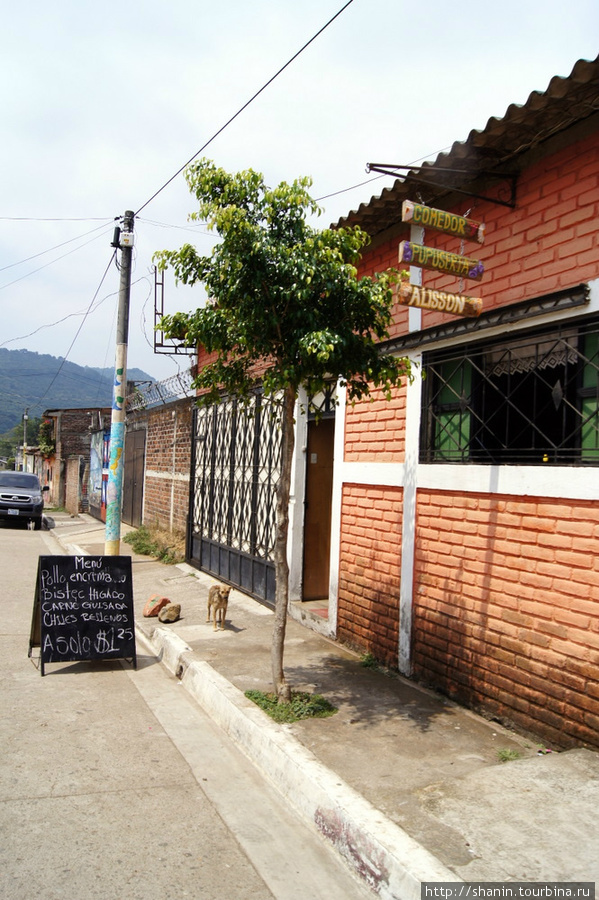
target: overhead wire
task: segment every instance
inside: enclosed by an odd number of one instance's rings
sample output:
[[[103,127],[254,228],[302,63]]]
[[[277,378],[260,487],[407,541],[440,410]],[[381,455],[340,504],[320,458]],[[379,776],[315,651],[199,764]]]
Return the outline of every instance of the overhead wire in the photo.
[[[110,219],[106,219],[103,224],[80,235],[69,239],[31,256],[17,262],[1,267],[0,268],[0,272],[22,265],[53,251],[88,236],[88,235],[100,230],[114,220]]]
[[[135,217],[152,202],[166,187],[172,183],[197,156],[201,153],[259,96],[305,51],[351,4],[354,0],[348,0],[340,10],[333,16],[259,89],[250,98],[236,113],[232,116],[194,153],[192,157],[173,174],[136,212]]]
[[[348,192],[380,179],[387,176],[383,175],[377,175],[377,176],[346,188],[315,198],[316,202],[320,202],[322,201]]]
[[[112,254],[108,264],[104,272],[97,288],[91,300],[87,311],[72,341],[66,354],[62,357],[61,364],[42,396],[35,401],[40,404],[48,394],[61,372],[76,341],[91,310],[99,292],[111,266],[116,256],[116,248]]]
[[[147,328],[148,324],[146,314],[146,307],[150,298],[152,295],[152,285],[149,276],[145,276],[148,282],[148,292],[143,302],[140,314],[140,328],[144,339],[150,348],[154,351],[154,344],[148,339]]]
[[[167,187],[179,176],[190,163],[194,160],[231,124],[301,55],[353,2],[353,0],[349,0],[306,42],[302,46],[285,64],[278,69],[276,73],[263,84],[214,134],[157,190],[140,206],[135,214],[135,218]],[[72,348],[80,333],[87,318],[92,311],[93,306],[98,293],[103,282],[113,261],[116,261],[116,250],[115,250],[88,309],[85,313],[84,318],[66,354],[62,359],[62,364],[39,402],[45,397],[56,380]],[[97,239],[98,235],[91,240],[52,261],[4,285],[0,285],[0,290],[26,278],[36,273],[78,250]],[[2,219],[14,221],[81,221],[100,220],[87,218],[82,219],[11,217],[0,217]],[[327,195],[320,199],[325,199],[329,196],[333,196],[346,191],[340,191],[333,194]],[[31,259],[36,258],[46,252],[52,252],[49,250],[30,258]],[[362,185],[357,185],[344,190],[348,191]],[[100,225],[98,229],[93,229],[93,231],[99,230],[104,227]],[[156,224],[152,222],[148,221],[149,224]],[[63,244],[51,249],[56,249]],[[5,342],[9,344],[13,340]],[[16,263],[12,265],[17,265],[20,263]]]
[[[248,100],[221,127],[157,190],[150,197],[134,214],[135,218],[167,187],[178,177],[191,162],[195,159],[236,119],[302,54],[354,1],[348,0],[283,66],[282,66]],[[145,318],[142,318],[142,330],[147,343],[150,344],[144,329]],[[156,224],[149,220],[148,224]]]
[[[100,234],[89,240],[75,248],[74,248],[45,264],[24,274],[15,279],[0,286],[0,291],[15,284],[48,267],[74,253],[93,242],[104,235]]]
[[[109,355],[112,351],[114,355],[114,337],[116,330],[116,326],[118,314],[118,304],[114,305],[111,327],[106,342],[106,347],[104,355],[104,364],[102,368],[108,368]],[[98,381],[96,396],[96,405],[100,405],[99,400],[104,383],[103,379]]]
[[[4,347],[8,344],[23,340],[33,336],[43,330],[51,328],[63,323],[70,318],[81,316],[88,316],[93,313],[107,300],[114,296],[118,295],[118,291],[114,291],[107,294],[95,303],[92,309],[84,310],[80,310],[69,314],[55,321],[48,323],[39,326],[30,333],[12,338],[0,343],[0,348]],[[146,275],[141,277],[132,282],[132,286],[145,279]]]
[[[200,230],[206,225],[202,221],[196,224],[190,223],[186,225],[175,225],[175,224],[159,222],[141,217],[136,221],[155,227],[188,231],[195,234],[203,234],[207,236],[212,236],[211,233],[206,230]]]
[[[346,193],[386,177],[393,177],[386,174],[381,174],[346,188],[315,198],[317,203],[327,199]],[[441,153],[451,148],[449,147],[444,147],[410,162],[407,166],[415,166],[423,161],[437,156]]]
[[[211,136],[193,156],[170,177],[136,212],[135,217],[144,209],[198,156],[236,119],[344,12],[354,1],[348,1],[257,91]],[[112,263],[116,261],[117,254],[115,249],[107,266],[81,323],[66,354],[62,357],[60,366],[40,398],[31,401],[31,406],[41,405],[58,378],[79,335],[88,317],[94,308],[95,301]],[[4,221],[100,221],[104,223],[81,237],[104,229],[104,225],[116,219],[105,220],[98,218],[20,217],[0,217]],[[41,266],[1,286],[0,291],[44,269],[93,242],[101,235],[96,235],[94,238]],[[21,265],[78,239],[74,238],[20,261],[5,267],[1,271]],[[51,326],[39,326],[32,334]],[[3,343],[12,343],[20,338],[16,338]],[[141,315],[145,317],[145,307],[146,299]],[[70,315],[58,321],[65,321]]]
[[[0,221],[12,221],[35,222],[70,222],[101,221],[112,220],[112,217],[107,216],[101,217],[30,217],[0,216]]]

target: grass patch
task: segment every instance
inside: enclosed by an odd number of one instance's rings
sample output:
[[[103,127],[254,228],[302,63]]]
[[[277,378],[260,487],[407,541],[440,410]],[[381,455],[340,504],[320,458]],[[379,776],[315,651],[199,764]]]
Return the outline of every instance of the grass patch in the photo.
[[[500,762],[504,762],[513,761],[521,758],[521,754],[518,750],[510,749],[501,749],[497,751],[497,756]]]
[[[123,539],[126,543],[130,544],[135,553],[153,557],[166,564],[174,564],[185,560],[185,539],[183,535],[166,530],[157,526],[149,527],[142,525],[137,529],[126,534]]]
[[[374,669],[378,669],[378,664],[376,659],[371,652],[366,652],[360,656],[360,665],[365,668]]]
[[[339,710],[321,695],[302,692],[292,692],[290,703],[278,703],[276,695],[255,690],[247,690],[244,695],[262,709],[275,721],[281,723],[292,723],[304,719],[313,717],[322,718],[331,716]]]

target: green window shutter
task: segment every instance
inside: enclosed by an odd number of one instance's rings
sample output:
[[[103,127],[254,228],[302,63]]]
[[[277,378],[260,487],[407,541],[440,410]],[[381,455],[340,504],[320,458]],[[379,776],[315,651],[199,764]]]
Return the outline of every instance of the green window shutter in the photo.
[[[463,359],[457,365],[454,361],[442,363],[438,369],[440,388],[437,397],[435,416],[434,458],[438,460],[457,461],[465,461],[468,457],[471,434],[471,413],[469,407],[472,379],[472,366],[469,360]]]
[[[581,411],[582,415],[581,436],[581,457],[583,461],[592,461],[599,460],[599,334],[595,332],[584,335],[584,349],[585,363],[583,369]]]

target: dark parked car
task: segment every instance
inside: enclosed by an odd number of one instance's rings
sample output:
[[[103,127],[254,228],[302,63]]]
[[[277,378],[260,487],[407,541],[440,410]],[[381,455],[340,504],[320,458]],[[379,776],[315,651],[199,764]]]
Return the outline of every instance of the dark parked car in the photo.
[[[43,511],[43,496],[39,480],[36,475],[22,472],[6,471],[0,471],[0,520],[25,520],[33,523],[36,530],[41,528]]]

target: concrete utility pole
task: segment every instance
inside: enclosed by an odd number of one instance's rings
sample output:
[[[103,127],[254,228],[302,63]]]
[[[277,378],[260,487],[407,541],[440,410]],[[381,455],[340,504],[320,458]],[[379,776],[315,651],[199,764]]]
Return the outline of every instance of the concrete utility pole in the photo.
[[[111,423],[109,473],[107,495],[105,545],[105,556],[119,555],[120,543],[125,424],[125,399],[127,379],[127,354],[134,220],[134,213],[129,210],[124,213],[122,230],[116,228],[113,246],[121,250],[121,270],[116,340],[115,369]]]

